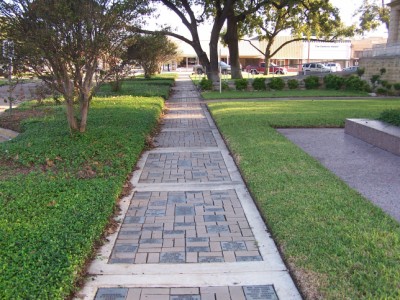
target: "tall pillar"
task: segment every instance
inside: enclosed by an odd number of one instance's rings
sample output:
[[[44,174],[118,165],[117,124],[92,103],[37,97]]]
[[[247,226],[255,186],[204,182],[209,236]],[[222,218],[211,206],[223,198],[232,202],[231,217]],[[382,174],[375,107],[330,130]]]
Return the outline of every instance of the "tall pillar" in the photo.
[[[399,43],[400,41],[400,0],[393,0],[392,2],[388,4],[391,8],[390,17],[390,21],[388,39],[388,45],[393,44]]]

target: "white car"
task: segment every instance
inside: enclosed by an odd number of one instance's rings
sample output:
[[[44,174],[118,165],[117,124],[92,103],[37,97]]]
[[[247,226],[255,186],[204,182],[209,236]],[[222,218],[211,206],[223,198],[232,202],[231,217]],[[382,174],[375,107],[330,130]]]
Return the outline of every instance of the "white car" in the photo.
[[[307,64],[303,64],[302,68],[303,72],[332,72],[330,68],[325,66],[324,64],[318,63],[305,63]]]
[[[218,63],[221,69],[221,73],[224,74],[231,74],[231,66],[222,61],[221,61]],[[195,65],[193,68],[193,72],[200,75],[205,73],[205,70],[203,66],[201,65]]]
[[[356,72],[359,68],[359,66],[349,66],[351,67],[344,68],[343,71],[346,72]]]
[[[326,63],[325,66],[329,68],[330,68],[331,72],[341,72],[342,70],[342,68],[340,64],[338,63]]]

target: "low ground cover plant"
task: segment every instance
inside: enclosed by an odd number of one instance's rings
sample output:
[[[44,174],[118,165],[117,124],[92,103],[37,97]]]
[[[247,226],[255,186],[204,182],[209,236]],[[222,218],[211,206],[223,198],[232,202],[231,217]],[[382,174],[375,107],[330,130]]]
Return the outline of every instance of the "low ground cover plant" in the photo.
[[[377,118],[382,110],[400,106],[399,100],[322,100],[301,101],[235,102],[217,102],[209,104],[212,114],[235,156],[240,158],[237,162],[265,220],[301,288],[307,299],[400,299],[400,225],[336,177],[319,163],[277,132],[273,127],[343,127],[346,118]]]
[[[387,123],[400,127],[400,109],[388,109],[390,110],[386,110],[381,113],[378,119]]]
[[[24,131],[15,140],[0,144],[0,237],[0,299],[66,299],[74,290],[74,285],[84,270],[85,263],[92,255],[95,242],[99,240],[116,207],[116,200],[124,191],[124,184],[146,143],[146,136],[150,135],[155,126],[163,108],[163,99],[159,97],[145,97],[118,96],[93,99],[89,114],[88,131],[84,134],[69,135],[63,107],[51,105],[46,100],[41,107],[52,111],[43,117],[29,120],[23,124]],[[142,86],[151,86],[144,81]]]

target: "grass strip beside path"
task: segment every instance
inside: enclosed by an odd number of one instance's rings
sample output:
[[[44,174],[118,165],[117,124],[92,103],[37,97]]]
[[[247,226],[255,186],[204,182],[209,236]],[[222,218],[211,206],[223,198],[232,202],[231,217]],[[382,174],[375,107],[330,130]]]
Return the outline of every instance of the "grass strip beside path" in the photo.
[[[374,118],[383,110],[400,106],[400,101],[389,101],[359,100],[353,101],[323,101],[227,102],[209,104],[212,114],[235,156],[244,177],[275,239],[294,273],[296,279],[307,298],[342,299],[400,299],[400,225],[347,185],[318,162],[273,129],[273,127],[300,127],[343,126],[345,117]]]
[[[163,107],[163,99],[159,97],[148,98],[125,96],[110,98],[99,98],[93,99],[89,113],[87,133],[70,136],[63,106],[48,106],[43,109],[55,111],[40,119],[31,119],[24,124],[25,131],[14,140],[0,144],[0,299],[64,299],[73,292],[75,284],[84,268],[85,263],[93,252],[94,243],[98,241],[115,209],[116,201],[128,176],[145,146],[145,139],[155,127]]]
[[[202,97],[207,100],[218,99],[245,99],[268,98],[288,98],[311,97],[368,97],[368,93],[364,92],[356,91],[334,90],[284,90],[280,91],[223,91],[220,93],[217,91],[208,91],[202,92]]]

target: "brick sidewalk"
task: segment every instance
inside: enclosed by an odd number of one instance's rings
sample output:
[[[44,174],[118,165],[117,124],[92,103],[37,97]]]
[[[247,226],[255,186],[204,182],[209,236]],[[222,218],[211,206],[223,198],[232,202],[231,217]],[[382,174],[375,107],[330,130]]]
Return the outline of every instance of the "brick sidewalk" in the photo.
[[[154,141],[156,148],[143,154],[131,181],[134,187],[133,194],[121,201],[121,225],[118,232],[109,237],[109,242],[101,250],[98,257],[89,268],[90,279],[78,296],[79,299],[122,299],[126,300],[159,299],[177,300],[238,299],[301,299],[257,210],[224,143],[197,91],[190,80],[181,76],[177,81],[172,97],[166,103],[167,110],[160,132]]]

